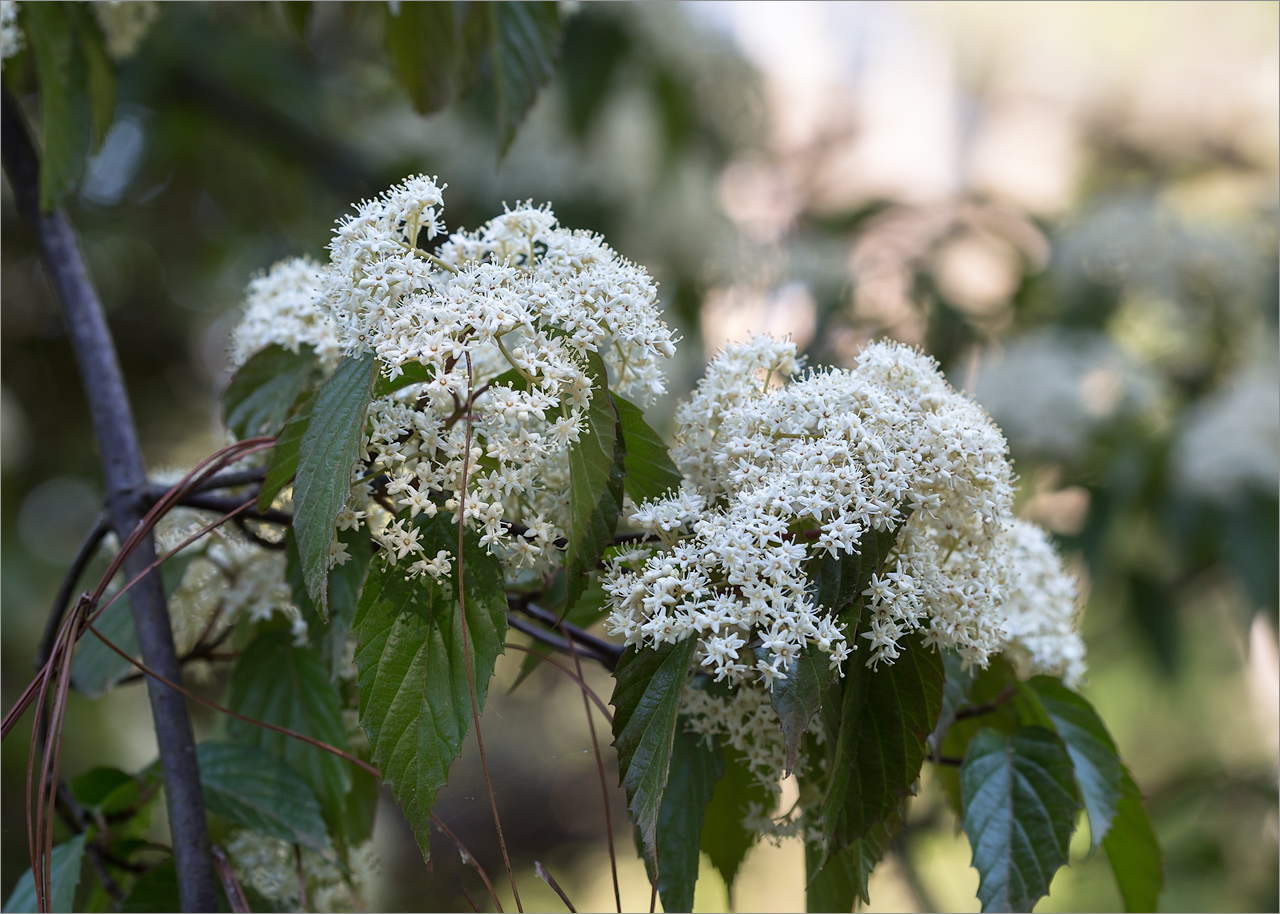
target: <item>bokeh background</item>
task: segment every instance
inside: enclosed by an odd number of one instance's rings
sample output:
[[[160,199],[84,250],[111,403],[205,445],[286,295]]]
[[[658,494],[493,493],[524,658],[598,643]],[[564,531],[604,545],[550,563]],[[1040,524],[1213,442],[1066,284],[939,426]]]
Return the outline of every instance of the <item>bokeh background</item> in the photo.
[[[247,279],[286,255],[321,254],[333,221],[354,201],[417,171],[445,180],[449,228],[472,227],[515,200],[551,201],[564,224],[596,230],[659,279],[667,319],[685,338],[672,374],[673,397],[650,416],[659,428],[717,347],[755,332],[791,333],[814,363],[847,364],[864,342],[884,335],[923,347],[992,413],[1007,435],[1022,483],[1020,511],[1051,529],[1082,583],[1090,672],[1084,692],[1102,713],[1143,790],[1166,854],[1162,910],[1278,909],[1277,491],[1280,487],[1280,373],[1277,342],[1280,7],[1275,3],[793,3],[583,4],[571,10],[557,73],[503,160],[483,97],[425,119],[414,112],[381,51],[385,15],[363,4],[317,4],[302,21],[286,4],[169,4],[120,74],[117,120],[70,207],[111,320],[151,468],[186,467],[222,443],[216,397],[226,378],[228,335]],[[4,184],[0,262],[0,513],[4,707],[26,686],[38,635],[60,577],[97,513],[102,485],[82,395],[58,310]],[[504,661],[484,722],[490,766],[527,907],[559,909],[531,868],[540,859],[583,911],[613,907],[592,746],[577,688],[545,668],[509,695],[519,656]],[[927,773],[908,825],[870,885],[875,910],[978,910],[967,844]],[[432,867],[425,866],[388,795],[377,824],[384,873],[371,910],[459,910],[471,875],[439,838]],[[98,702],[72,702],[62,766],[69,776],[100,763],[137,768],[155,757],[142,688],[128,685]],[[803,910],[802,849],[786,843],[753,850],[732,899],[743,910]],[[478,767],[469,753],[457,763],[438,810],[496,877],[502,870]],[[1040,911],[1117,910],[1121,903],[1105,860],[1088,858],[1084,827]],[[27,749],[21,727],[2,746],[3,895],[27,866],[21,802]],[[625,904],[640,909],[649,893],[615,790],[613,813]],[[717,874],[704,867],[697,907],[721,910],[729,900]],[[202,735],[222,724],[195,708]]]

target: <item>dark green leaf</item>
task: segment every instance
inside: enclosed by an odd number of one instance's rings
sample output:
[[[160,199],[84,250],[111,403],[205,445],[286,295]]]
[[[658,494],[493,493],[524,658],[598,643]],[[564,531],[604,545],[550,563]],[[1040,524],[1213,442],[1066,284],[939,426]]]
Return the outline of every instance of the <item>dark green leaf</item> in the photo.
[[[68,912],[73,910],[75,892],[80,880],[81,866],[86,835],[82,833],[53,848],[49,867],[50,897],[50,912]],[[37,912],[37,895],[33,873],[29,868],[19,879],[3,908],[3,912]]]
[[[570,486],[569,494],[570,522],[565,568],[567,589],[565,607],[570,609],[585,589],[590,574],[611,542],[621,508],[623,487],[622,464],[625,456],[617,439],[618,419],[606,386],[606,369],[598,353],[587,353],[588,372],[593,382],[593,390],[586,418],[586,428],[569,452]]]
[[[72,681],[77,691],[89,698],[99,698],[136,669],[129,662],[113,651],[92,634],[87,634],[78,644],[72,664]],[[127,593],[108,608],[94,624],[94,628],[129,656],[138,657],[139,649],[133,622],[129,597]],[[171,595],[180,584],[191,559],[188,555],[178,554],[160,566],[166,595]]]
[[[180,900],[175,863],[171,857],[163,863],[149,870],[138,878],[128,896],[120,906],[121,914],[160,914],[182,910]]]
[[[745,756],[726,746],[722,749],[723,763],[723,774],[716,784],[710,801],[706,808],[700,846],[731,890],[742,861],[758,838],[758,833],[744,826],[743,821],[750,813],[753,804],[763,809],[770,807],[775,799],[770,789],[751,773]]]
[[[658,870],[658,891],[665,911],[692,911],[698,873],[701,835],[704,823],[704,812],[712,796],[713,790],[723,771],[723,759],[719,750],[707,747],[702,738],[677,726],[674,736],[669,775],[658,816],[656,831]]]
[[[388,10],[385,31],[387,49],[397,76],[418,112],[427,114],[440,110],[455,98],[460,88],[463,48],[454,3],[426,3],[402,3]]]
[[[497,112],[500,155],[505,155],[519,126],[536,100],[539,90],[551,79],[562,35],[558,4],[549,0],[515,0],[511,2],[486,4],[485,9],[489,16],[489,55]]]
[[[311,395],[305,397],[289,418],[279,435],[272,451],[258,497],[257,506],[260,511],[269,510],[276,497],[294,477],[297,471],[299,459],[299,449],[310,422],[316,396]]]
[[[882,663],[873,671],[855,656],[844,679],[840,730],[837,738],[833,763],[822,808],[828,840],[833,851],[867,836],[912,793],[941,707],[944,672],[941,659],[918,635],[905,640],[901,654],[892,665]]]
[[[632,818],[650,855],[654,852],[656,825],[669,769],[679,706],[697,639],[687,638],[675,644],[664,644],[658,649],[629,647],[622,655],[615,671],[615,688],[610,702],[616,708],[613,723],[614,745],[618,752],[621,783],[626,790]]]
[[[976,666],[965,667],[963,660],[955,650],[949,649],[941,652],[945,675],[941,711],[935,730],[935,735],[939,743],[944,739],[950,726],[954,722],[956,713],[959,709],[968,703],[970,690],[979,671]]]
[[[786,748],[785,776],[790,776],[795,767],[802,739],[811,721],[821,710],[823,700],[836,674],[830,667],[829,655],[814,649],[805,649],[786,670],[787,678],[774,683],[771,695],[771,703],[779,718]]]
[[[334,521],[349,497],[352,470],[358,457],[367,407],[370,401],[376,361],[371,352],[359,359],[345,358],[317,394],[312,419],[305,432],[299,448],[299,461],[294,487],[294,528],[308,592],[322,619],[328,619],[327,585],[331,544],[334,536]]]
[[[40,89],[42,132],[40,172],[41,209],[50,211],[59,205],[66,194],[79,181],[90,142],[90,121],[89,104],[85,90],[85,63],[82,52],[73,35],[70,7],[54,3],[34,3],[22,5],[23,26],[35,57]]]
[[[87,86],[92,132],[92,146],[95,150],[101,145],[114,119],[115,101],[115,77],[114,66],[107,52],[100,27],[91,14],[88,5],[76,5],[68,8],[76,17],[76,29],[79,39],[79,45],[85,61],[87,74]]]
[[[1103,842],[1104,847],[1128,912],[1155,911],[1163,883],[1161,849],[1138,788],[1129,771],[1122,766],[1122,792],[1115,818]]]
[[[371,568],[352,629],[357,640],[361,723],[369,737],[375,761],[406,813],[425,857],[429,851],[430,814],[438,789],[445,784],[449,767],[459,753],[473,717],[457,595],[457,529],[442,516],[423,521],[421,543],[429,557],[444,549],[454,557],[454,575],[439,584],[428,577],[406,582],[404,565],[383,566],[379,561]],[[477,706],[482,708],[506,629],[506,602],[501,565],[468,533],[463,571],[466,597],[466,619]]]
[[[625,469],[625,492],[637,503],[660,498],[679,489],[682,477],[669,456],[667,448],[658,434],[645,422],[642,409],[619,395],[612,394],[619,421],[621,436],[626,448]]]
[[[329,850],[330,842],[319,804],[311,788],[304,783],[293,769],[265,750],[235,743],[203,742],[196,747],[205,801],[210,811],[236,824],[285,841],[323,852]]]
[[[232,674],[230,708],[250,718],[298,732],[345,750],[348,734],[341,714],[341,697],[330,679],[329,668],[312,648],[295,646],[290,629],[278,627],[263,631],[244,651]],[[301,774],[319,801],[327,822],[333,825],[339,821],[345,795],[351,787],[350,764],[332,754],[282,734],[233,719],[229,722],[229,737],[239,744],[263,748]]]
[[[972,864],[979,874],[979,897],[984,911],[1029,911],[1047,893],[1055,871],[1068,861],[1069,843],[1079,805],[1070,757],[1064,745],[1051,731],[1029,726],[1010,736],[993,729],[980,730],[971,741],[960,772],[963,806],[962,825],[973,850]]]
[[[241,439],[277,434],[284,426],[288,414],[316,368],[315,356],[310,347],[302,347],[297,354],[274,344],[257,352],[242,365],[233,377],[222,395],[225,425]]]
[[[376,380],[374,390],[374,399],[380,398],[411,385],[429,381],[434,375],[434,369],[429,368],[417,362],[409,362],[402,366],[402,373],[394,379],[389,379],[384,375],[380,373]],[[424,4],[415,4],[419,6]]]
[[[811,597],[820,606],[837,615],[851,605],[861,601],[863,591],[869,586],[872,575],[881,571],[905,519],[897,526],[887,531],[867,530],[860,539],[858,552],[833,554],[825,553],[811,561],[808,573]]]
[[[1047,676],[1036,676],[1027,685],[1035,692],[1055,731],[1065,744],[1074,766],[1076,778],[1088,817],[1092,852],[1101,844],[1114,819],[1121,796],[1123,770],[1115,744],[1099,716],[1087,700],[1070,690],[1058,680]]]
[[[77,801],[84,807],[98,811],[105,815],[113,815],[128,809],[137,803],[140,793],[140,782],[136,777],[119,769],[110,767],[96,767],[74,778],[70,786]]]
[[[872,871],[886,853],[893,835],[902,822],[902,807],[889,818],[881,822],[862,838],[851,843],[847,847],[824,854],[816,845],[805,843],[806,873],[806,910],[810,912],[851,911],[856,900],[861,899],[865,904],[870,902],[868,886]]]

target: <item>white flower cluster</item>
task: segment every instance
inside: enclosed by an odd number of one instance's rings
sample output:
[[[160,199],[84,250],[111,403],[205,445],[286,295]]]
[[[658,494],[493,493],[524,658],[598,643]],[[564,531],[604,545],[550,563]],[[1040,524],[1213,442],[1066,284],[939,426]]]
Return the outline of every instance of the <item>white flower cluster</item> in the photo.
[[[322,279],[322,267],[309,258],[301,257],[278,262],[265,274],[254,278],[247,287],[243,316],[233,332],[231,360],[238,368],[258,351],[272,345],[277,345],[296,354],[304,344],[316,352],[323,369],[331,372],[342,356],[337,325],[320,310],[317,303]]]
[[[340,221],[329,246],[330,264],[320,268],[304,260],[280,264],[250,287],[246,318],[234,339],[238,362],[265,344],[312,345],[323,354],[374,352],[385,377],[413,381],[370,404],[363,452],[372,466],[358,471],[351,502],[336,521],[340,530],[368,524],[390,562],[406,561],[408,575],[447,576],[449,554],[425,555],[412,519],[446,510],[458,516],[465,492],[466,524],[482,531],[482,542],[512,570],[544,571],[560,561],[568,519],[569,450],[583,436],[594,383],[590,354],[598,354],[613,392],[646,404],[665,390],[663,363],[674,354],[673,336],[659,315],[656,287],[644,270],[620,257],[595,234],[561,228],[550,209],[524,206],[503,213],[476,231],[441,239],[442,187],[420,175],[395,186]],[[375,489],[368,477],[379,475],[387,481]],[[388,507],[410,516],[393,519]]]
[[[249,830],[243,829],[234,832],[225,847],[237,878],[267,899],[290,911],[345,912],[366,910],[369,890],[379,872],[379,863],[371,840],[350,852],[350,876],[346,876],[336,863],[309,848],[301,848],[301,881],[293,844]],[[301,907],[300,881],[306,884],[306,908]]]
[[[103,33],[109,55],[116,61],[127,59],[136,52],[160,12],[160,4],[154,0],[96,0],[91,5]]]
[[[0,0],[0,60],[6,60],[16,55],[22,51],[25,45],[24,35],[17,21],[20,4],[14,0]]]
[[[1189,411],[1174,448],[1174,466],[1179,485],[1187,492],[1211,502],[1226,503],[1254,492],[1276,494],[1280,487],[1280,379],[1273,364],[1249,369],[1237,375],[1228,385],[1205,398]]]
[[[1011,516],[1012,474],[1002,436],[978,406],[949,387],[931,359],[907,347],[880,343],[864,349],[852,371],[822,371],[799,376],[794,344],[759,337],[719,355],[691,398],[678,412],[677,446],[672,453],[691,487],[657,505],[646,505],[631,520],[665,539],[669,547],[635,571],[617,566],[605,584],[613,602],[609,628],[630,644],[653,645],[697,637],[697,660],[720,680],[777,682],[804,648],[827,653],[835,669],[852,649],[842,625],[807,592],[807,573],[818,556],[860,554],[869,538],[899,531],[887,562],[863,595],[872,614],[863,638],[870,642],[870,664],[898,657],[902,636],[923,627],[928,644],[957,649],[969,662],[982,664],[1003,646],[999,584],[1006,559],[997,549],[1002,524]]]
[[[1085,647],[1078,630],[1077,590],[1075,580],[1064,570],[1062,562],[1044,530],[1035,524],[1022,520],[1012,520],[1005,525],[998,540],[999,552],[1007,559],[1000,565],[1005,574],[1000,607],[1004,617],[1003,626],[1008,642],[1004,651],[1023,675],[1040,674],[1059,675],[1070,687],[1078,684],[1085,670]]]

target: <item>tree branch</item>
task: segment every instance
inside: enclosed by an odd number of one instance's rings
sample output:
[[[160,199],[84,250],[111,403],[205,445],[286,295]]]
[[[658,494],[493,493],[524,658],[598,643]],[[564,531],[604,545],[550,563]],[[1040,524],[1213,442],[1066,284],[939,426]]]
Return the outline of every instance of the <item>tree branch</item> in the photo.
[[[100,301],[90,279],[74,228],[61,208],[45,214],[39,208],[39,161],[18,104],[10,92],[4,89],[0,117],[3,162],[20,215],[36,241],[42,261],[61,306],[86,395],[102,459],[108,516],[122,542],[142,517],[133,494],[148,483],[120,366]],[[159,751],[181,903],[186,911],[215,911],[217,887],[208,851],[207,824],[192,733],[183,696],[157,682],[148,681],[148,693]],[[181,680],[160,574],[151,571],[135,586],[130,599],[140,649],[146,664],[172,680]],[[125,561],[126,573],[139,574],[155,559],[154,539],[148,535]]]

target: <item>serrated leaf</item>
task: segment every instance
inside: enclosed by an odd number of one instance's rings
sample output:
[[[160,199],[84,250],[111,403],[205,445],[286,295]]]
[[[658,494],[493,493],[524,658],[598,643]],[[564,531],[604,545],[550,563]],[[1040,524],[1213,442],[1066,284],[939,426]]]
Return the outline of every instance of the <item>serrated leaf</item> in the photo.
[[[1122,765],[1121,796],[1111,828],[1102,842],[1128,912],[1156,911],[1159,896],[1163,888],[1162,855],[1156,834],[1142,800],[1140,791],[1128,769]]]
[[[584,591],[590,574],[612,541],[621,507],[623,488],[622,466],[626,456],[617,438],[618,418],[606,386],[606,371],[603,361],[598,354],[589,352],[586,356],[593,389],[586,417],[586,427],[569,452],[570,479],[569,496],[570,520],[565,565],[567,590],[564,608],[570,609]]]
[[[258,511],[269,510],[276,497],[294,478],[298,467],[300,447],[310,421],[315,402],[315,394],[303,398],[287,421],[271,452],[257,502]]]
[[[291,409],[316,368],[315,356],[310,347],[302,347],[297,354],[279,346],[271,345],[255,353],[235,373],[222,396],[225,426],[242,439],[277,434],[284,426]]]
[[[22,5],[23,28],[34,54],[40,89],[42,133],[40,156],[40,198],[42,210],[49,211],[57,207],[81,175],[90,142],[90,112],[85,87],[85,63],[81,49],[73,33],[70,8],[57,3],[33,3]]]
[[[330,546],[334,536],[334,521],[349,497],[352,469],[358,456],[366,412],[370,402],[376,360],[371,352],[359,359],[345,358],[317,393],[311,420],[303,436],[299,450],[299,461],[294,487],[294,529],[308,593],[322,619],[328,616],[327,586]]]
[[[497,120],[500,155],[505,155],[513,140],[517,129],[534,103],[541,88],[548,83],[553,73],[562,35],[558,4],[549,0],[514,0],[514,2],[486,4],[484,8],[490,18],[488,29],[490,67],[497,106]]]
[[[448,105],[458,94],[463,49],[453,3],[403,3],[387,10],[385,30],[385,43],[396,75],[419,114],[430,114]]]
[[[821,711],[822,703],[831,684],[838,674],[830,668],[829,655],[815,649],[805,648],[786,669],[787,679],[774,682],[771,694],[771,704],[780,719],[786,753],[784,773],[789,777],[795,767],[802,739],[814,717]]]
[[[654,854],[656,825],[668,774],[680,701],[697,640],[688,638],[675,644],[664,644],[659,649],[629,647],[622,655],[615,670],[615,686],[610,702],[615,708],[613,724],[614,744],[619,756],[620,781],[627,793],[632,820],[640,830],[642,840],[649,854]]]
[[[93,635],[88,635],[81,640],[77,647],[72,664],[72,683],[77,691],[89,698],[95,699],[104,695],[123,679],[134,671],[135,667]],[[94,624],[95,629],[128,655],[137,658],[139,651],[128,592],[109,607]],[[179,554],[165,561],[160,568],[166,596],[170,596],[180,584],[191,559],[189,555]]]
[[[438,789],[445,784],[450,765],[460,752],[473,717],[457,598],[457,528],[441,515],[421,521],[423,551],[432,557],[443,548],[455,559],[453,575],[443,583],[424,578],[406,582],[404,565],[372,565],[352,629],[359,645],[356,655],[359,677],[361,723],[369,737],[375,762],[406,814],[425,858],[429,853],[430,814]],[[506,602],[501,565],[480,546],[475,534],[467,534],[463,569],[466,598],[466,615],[477,705],[482,709],[506,629]]]
[[[980,730],[970,742],[960,773],[963,808],[962,825],[973,851],[972,865],[979,873],[979,897],[983,911],[1029,911],[1048,892],[1054,873],[1068,861],[1069,843],[1079,805],[1070,757],[1063,743],[1051,732],[1039,727],[1027,727],[1010,736],[993,729]]]
[[[79,883],[86,835],[81,833],[64,842],[53,847],[49,863],[50,901],[49,910],[53,912],[72,912],[76,889]],[[3,908],[4,914],[11,912],[37,912],[37,894],[32,870],[28,869],[19,879]]]
[[[1120,802],[1123,771],[1116,746],[1100,717],[1087,700],[1069,689],[1059,680],[1045,676],[1035,676],[1027,684],[1036,694],[1055,731],[1065,744],[1072,761],[1090,826],[1090,852],[1096,850],[1110,828]]]
[[[320,852],[328,852],[330,844],[320,805],[310,787],[302,781],[296,771],[265,750],[253,746],[221,742],[203,742],[196,747],[204,798],[209,810],[236,824],[293,844],[299,844]]]
[[[619,422],[620,436],[626,446],[625,469],[625,492],[637,503],[660,498],[670,492],[678,491],[682,477],[669,456],[668,450],[661,438],[645,421],[643,412],[639,407],[615,393],[613,399]]]
[[[656,837],[658,868],[658,891],[665,911],[692,911],[698,873],[700,846],[705,810],[725,766],[720,751],[705,745],[701,737],[677,726],[673,741],[670,769],[657,820]]]
[[[941,659],[917,634],[904,641],[902,653],[891,666],[883,663],[873,671],[855,655],[844,680],[840,727],[822,810],[825,831],[833,851],[867,836],[912,793],[927,751],[927,743],[940,713],[944,672]]]
[[[291,630],[279,627],[262,632],[244,651],[233,671],[229,708],[248,717],[298,732],[342,749],[347,744],[347,729],[342,720],[342,698],[330,678],[328,666],[312,648],[294,645]],[[351,787],[350,764],[330,753],[279,733],[231,719],[227,731],[233,742],[266,750],[302,776],[313,791],[331,827],[340,820],[344,797]]]
[[[720,874],[728,887],[732,888],[737,873],[747,853],[759,838],[759,833],[745,827],[743,823],[753,804],[767,809],[774,800],[773,793],[752,774],[744,755],[726,746],[722,750],[723,774],[715,785],[710,801],[705,810],[701,847]]]
[[[810,912],[852,911],[857,899],[870,904],[868,888],[870,876],[875,867],[885,855],[894,834],[901,823],[901,810],[895,816],[880,823],[863,838],[853,842],[846,847],[825,854],[813,844],[806,843],[805,850],[806,871],[806,910]]]

